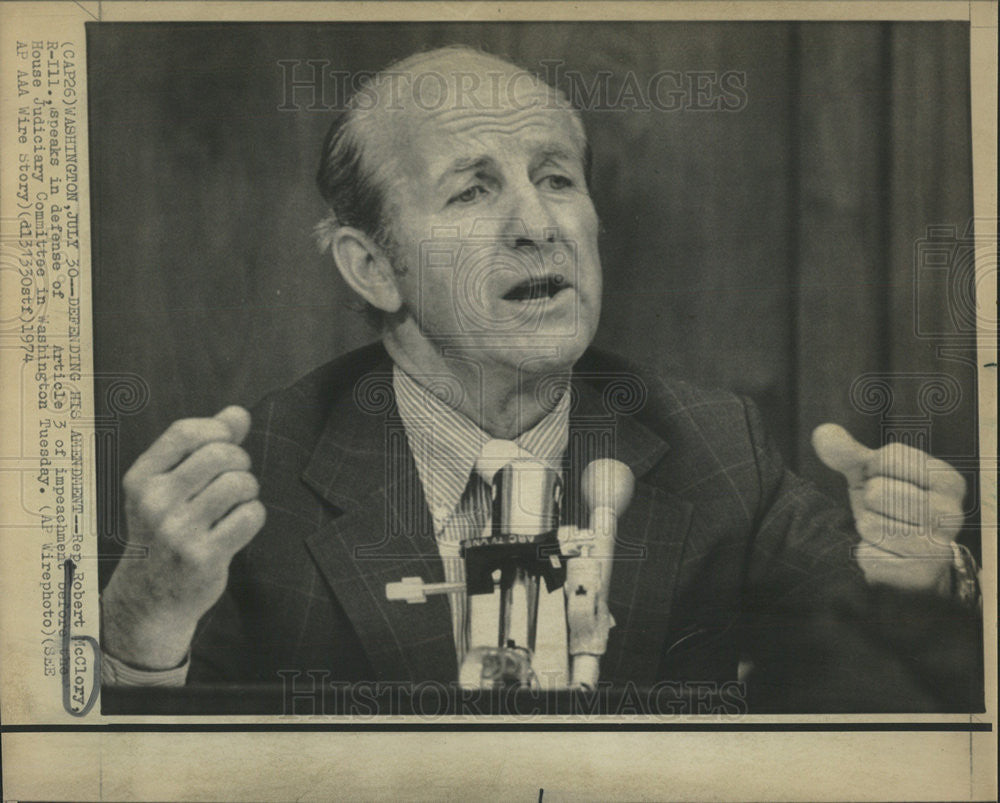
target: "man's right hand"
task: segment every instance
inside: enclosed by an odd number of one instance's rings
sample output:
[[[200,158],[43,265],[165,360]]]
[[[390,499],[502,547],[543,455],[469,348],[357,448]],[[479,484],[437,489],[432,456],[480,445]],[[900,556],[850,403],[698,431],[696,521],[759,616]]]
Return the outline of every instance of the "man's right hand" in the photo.
[[[231,405],[212,418],[177,420],[139,457],[123,477],[128,542],[127,555],[119,563],[102,596],[103,628],[102,647],[107,653],[134,666],[152,670],[173,668],[183,662],[199,620],[225,592],[231,559],[264,526],[265,508],[257,498],[259,486],[252,472],[250,456],[239,446],[250,428],[250,415],[245,409]]]

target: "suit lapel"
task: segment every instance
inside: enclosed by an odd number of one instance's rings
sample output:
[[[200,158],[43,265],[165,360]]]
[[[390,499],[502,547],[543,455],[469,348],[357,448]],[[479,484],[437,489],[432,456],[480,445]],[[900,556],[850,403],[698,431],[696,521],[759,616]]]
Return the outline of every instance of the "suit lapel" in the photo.
[[[383,352],[383,360],[355,384],[353,405],[341,405],[330,418],[302,478],[334,508],[305,541],[317,565],[355,629],[378,680],[454,680],[457,675],[450,609],[446,595],[431,596],[423,605],[387,601],[384,585],[414,575],[428,582],[443,582],[443,569],[433,534],[433,525],[395,400],[390,362]],[[625,461],[637,478],[633,502],[620,520],[609,600],[616,621],[602,665],[601,678],[616,681],[653,682],[666,639],[681,551],[691,522],[692,504],[669,494],[647,476],[669,449],[665,441],[614,400],[610,392],[606,373],[592,378],[581,372],[574,377],[574,398],[565,468],[568,479],[563,521],[586,524],[578,483],[584,465],[603,456]]]
[[[456,676],[456,656],[447,595],[431,596],[423,605],[386,600],[385,585],[413,575],[427,582],[443,582],[443,568],[434,539],[432,522],[394,398],[390,363],[386,362],[360,379],[354,388],[355,405],[342,405],[330,418],[302,478],[340,513],[333,513],[306,539],[307,547],[356,632],[379,681],[453,680]]]
[[[602,662],[601,678],[618,682],[654,683],[668,635],[670,616],[682,549],[690,526],[692,505],[640,480],[631,505],[619,524],[618,541],[609,597],[609,606],[617,623],[610,633],[607,652]]]
[[[617,379],[604,373],[593,378],[604,384],[603,390],[586,381],[587,374],[578,374],[574,381],[577,399],[571,418],[568,457],[567,521],[585,525],[586,515],[579,492],[579,482],[583,467],[596,458],[609,457],[622,461],[632,469],[637,482],[632,502],[619,521],[608,605],[617,623],[610,633],[607,651],[601,663],[601,679],[618,682],[653,683],[666,641],[681,552],[689,530],[693,505],[664,491],[650,476],[652,470],[669,449],[667,442],[637,419],[634,401],[609,391]],[[639,381],[630,375],[622,375],[617,381]]]

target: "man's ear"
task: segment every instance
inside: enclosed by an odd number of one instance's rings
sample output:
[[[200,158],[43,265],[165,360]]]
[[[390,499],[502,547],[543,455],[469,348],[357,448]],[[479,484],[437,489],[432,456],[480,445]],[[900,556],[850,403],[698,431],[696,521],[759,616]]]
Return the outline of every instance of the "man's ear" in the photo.
[[[402,298],[396,283],[396,274],[386,253],[367,234],[356,228],[344,226],[337,229],[331,236],[330,248],[335,262],[345,281],[358,295],[378,309],[390,313],[398,311],[402,304]]]

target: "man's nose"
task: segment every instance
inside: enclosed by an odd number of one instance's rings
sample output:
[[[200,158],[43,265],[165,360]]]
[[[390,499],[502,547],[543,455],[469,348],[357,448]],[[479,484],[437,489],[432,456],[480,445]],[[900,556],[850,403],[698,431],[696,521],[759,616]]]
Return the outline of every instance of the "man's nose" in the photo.
[[[516,247],[540,246],[546,243],[555,243],[560,237],[558,223],[548,205],[536,187],[529,182],[526,186],[518,187],[512,195],[510,206],[506,215],[504,236]]]

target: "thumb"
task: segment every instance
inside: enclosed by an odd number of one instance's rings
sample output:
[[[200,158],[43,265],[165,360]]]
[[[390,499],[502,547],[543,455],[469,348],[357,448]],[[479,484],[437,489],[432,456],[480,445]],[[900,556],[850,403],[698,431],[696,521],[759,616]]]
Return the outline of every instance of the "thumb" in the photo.
[[[854,487],[861,485],[865,478],[865,467],[874,452],[856,440],[841,426],[827,422],[817,427],[812,433],[812,443],[818,457],[826,466],[842,474],[847,478],[849,486]]]
[[[229,428],[231,432],[231,443],[240,444],[246,436],[249,430],[251,423],[251,417],[249,412],[242,407],[233,405],[225,408],[215,415],[214,418],[226,424]]]

